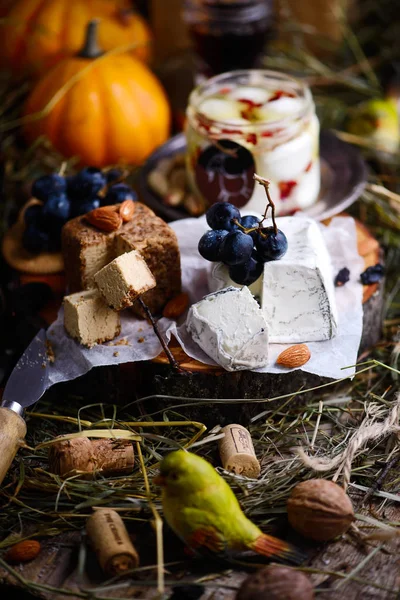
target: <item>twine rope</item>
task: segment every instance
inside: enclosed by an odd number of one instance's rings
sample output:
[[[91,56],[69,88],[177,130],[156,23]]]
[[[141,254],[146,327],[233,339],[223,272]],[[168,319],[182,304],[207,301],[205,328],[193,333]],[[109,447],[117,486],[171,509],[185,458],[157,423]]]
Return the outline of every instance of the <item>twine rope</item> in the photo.
[[[302,461],[304,465],[318,472],[324,472],[337,469],[332,481],[336,481],[343,472],[343,487],[346,492],[351,476],[351,468],[354,459],[368,441],[378,441],[380,438],[390,434],[400,434],[400,392],[388,414],[386,412],[387,408],[375,403],[370,403],[366,409],[366,416],[361,424],[351,437],[349,442],[346,448],[343,452],[332,458],[322,457],[311,457],[300,447],[295,450]],[[386,413],[386,418],[382,421],[378,420],[383,418]]]

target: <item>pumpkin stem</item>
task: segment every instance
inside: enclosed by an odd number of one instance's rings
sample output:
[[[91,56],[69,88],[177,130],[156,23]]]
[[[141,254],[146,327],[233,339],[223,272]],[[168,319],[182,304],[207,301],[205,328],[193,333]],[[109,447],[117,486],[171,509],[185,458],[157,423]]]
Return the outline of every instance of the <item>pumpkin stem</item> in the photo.
[[[105,53],[99,48],[97,41],[97,29],[99,21],[98,19],[93,19],[87,25],[85,41],[82,50],[76,55],[79,57],[89,59],[94,59],[100,56]]]

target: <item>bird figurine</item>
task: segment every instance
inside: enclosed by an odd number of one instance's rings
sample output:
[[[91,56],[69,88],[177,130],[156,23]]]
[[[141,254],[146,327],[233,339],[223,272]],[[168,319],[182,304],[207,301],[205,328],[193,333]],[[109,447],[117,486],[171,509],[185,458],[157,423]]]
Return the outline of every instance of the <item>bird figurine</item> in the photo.
[[[284,541],[265,534],[245,516],[234,493],[226,482],[205,459],[184,450],[178,450],[167,455],[160,464],[160,473],[154,480],[154,484],[162,486],[162,500],[164,517],[172,529],[192,551],[204,552],[210,551],[220,555],[250,550],[267,557],[275,557],[295,563],[299,563],[303,557],[297,550]]]

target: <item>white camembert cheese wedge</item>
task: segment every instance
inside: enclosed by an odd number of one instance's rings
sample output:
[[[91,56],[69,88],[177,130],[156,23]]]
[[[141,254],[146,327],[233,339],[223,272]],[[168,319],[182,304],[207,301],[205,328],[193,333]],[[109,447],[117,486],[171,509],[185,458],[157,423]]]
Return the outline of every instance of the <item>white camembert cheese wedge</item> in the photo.
[[[309,218],[291,217],[277,225],[288,237],[288,251],[280,260],[266,262],[264,266],[262,300],[261,304],[264,315],[269,325],[271,342],[282,343],[321,341],[330,339],[336,334],[338,321],[331,261],[320,228],[316,222]]]
[[[247,287],[238,288],[229,287],[207,296],[190,308],[186,322],[186,326],[193,339],[207,354],[228,371],[260,368],[267,364],[268,354],[268,326],[259,306]]]
[[[277,219],[277,225],[285,234],[288,240],[288,251],[280,260],[265,262],[263,275],[250,286],[250,290],[260,301],[263,312],[269,328],[269,341],[273,343],[291,343],[329,340],[336,334],[338,321],[331,260],[319,226],[315,221],[307,217],[283,217]],[[211,268],[209,283],[210,290],[215,291],[229,285],[241,287],[230,279],[228,269],[220,262]]]

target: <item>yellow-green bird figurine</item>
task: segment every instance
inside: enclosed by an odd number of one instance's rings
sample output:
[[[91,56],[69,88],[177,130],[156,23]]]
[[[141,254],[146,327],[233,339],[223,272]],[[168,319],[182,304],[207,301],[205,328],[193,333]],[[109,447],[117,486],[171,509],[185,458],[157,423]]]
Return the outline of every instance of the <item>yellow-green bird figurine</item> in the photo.
[[[163,512],[166,520],[174,532],[194,551],[208,550],[220,554],[238,551],[251,550],[267,557],[277,557],[298,563],[302,557],[295,549],[285,542],[265,534],[245,516],[234,493],[226,482],[206,460],[192,453],[179,449],[167,455],[160,464],[160,475],[153,480],[155,484],[162,486],[162,496]]]

